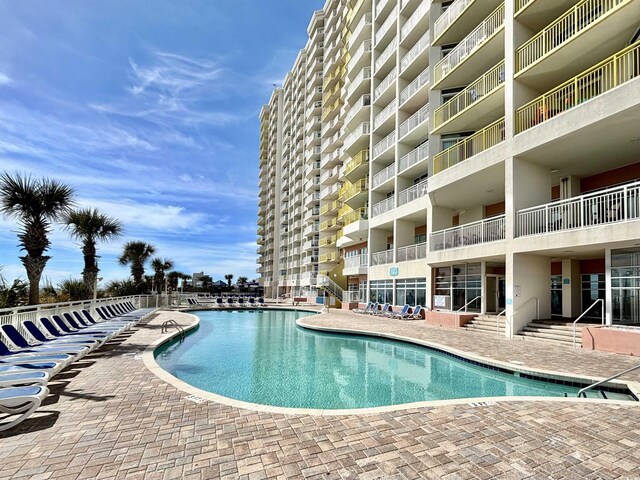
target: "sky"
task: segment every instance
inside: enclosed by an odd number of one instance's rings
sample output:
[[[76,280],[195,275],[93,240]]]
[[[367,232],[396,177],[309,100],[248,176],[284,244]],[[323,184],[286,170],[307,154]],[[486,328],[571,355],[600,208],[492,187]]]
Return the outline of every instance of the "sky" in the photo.
[[[0,0],[0,172],[55,179],[74,188],[77,207],[95,207],[124,223],[123,238],[98,247],[101,282],[129,277],[129,270],[116,262],[125,241],[138,240],[154,244],[159,257],[174,260],[176,270],[189,274],[202,271],[218,280],[228,273],[257,279],[257,234],[259,110],[269,100],[274,84],[280,84],[307,39],[306,29],[313,12],[325,2],[313,0]],[[80,278],[83,264],[79,245],[57,224],[50,235],[52,246],[43,278],[55,285],[67,278]],[[27,277],[20,261],[15,219],[0,218],[0,273],[8,280]]]

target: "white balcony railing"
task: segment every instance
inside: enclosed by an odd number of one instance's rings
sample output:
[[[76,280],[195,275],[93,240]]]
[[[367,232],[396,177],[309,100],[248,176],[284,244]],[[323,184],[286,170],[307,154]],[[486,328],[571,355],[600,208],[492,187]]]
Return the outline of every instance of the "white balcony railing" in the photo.
[[[405,121],[399,126],[399,138],[403,137],[420,125],[428,120],[429,112],[429,104],[425,104],[420,110],[415,113]]]
[[[346,116],[345,115],[344,123],[347,124],[364,108],[371,104],[371,98],[370,94],[364,94],[356,101],[352,108],[350,108]],[[340,117],[337,117],[333,120],[336,120]]]
[[[428,178],[419,183],[402,191],[398,195],[398,206],[400,206],[411,202],[419,198],[426,196],[428,191]]]
[[[396,138],[395,130],[389,134],[382,140],[376,144],[373,148],[373,158],[375,158],[385,151],[393,146],[395,142]]]
[[[397,109],[397,100],[394,98],[384,109],[380,111],[380,112],[374,119],[374,129],[381,125],[383,123],[395,113]]]
[[[399,173],[410,167],[420,162],[428,159],[429,151],[429,145],[427,141],[416,148],[400,158],[399,165]]]
[[[371,67],[369,66],[363,68],[359,73],[349,84],[347,88],[347,97],[351,97],[354,91],[359,87],[362,82],[371,78]]]
[[[429,69],[428,67],[422,72],[408,85],[401,91],[400,96],[400,103],[401,105],[411,98],[414,94],[424,86],[428,84],[430,79]]]
[[[429,247],[430,251],[436,251],[462,247],[503,240],[505,237],[505,214],[502,215],[447,229],[431,234],[429,238]]]
[[[357,39],[362,31],[368,26],[370,26],[372,22],[372,15],[370,11],[363,16],[358,24],[353,30],[352,34],[351,34],[349,43],[351,44],[351,39]]]
[[[344,257],[344,269],[365,268],[368,266],[368,255],[364,254],[359,254],[361,255],[350,256]]]
[[[393,249],[374,253],[373,252],[371,262],[371,266],[382,265],[386,264],[393,263]]]
[[[378,99],[390,85],[394,82],[397,77],[397,69],[394,67],[390,72],[381,82],[374,90],[374,99]]]
[[[356,51],[351,58],[348,65],[348,70],[352,70],[354,65],[359,62],[362,56],[366,54],[371,52],[371,40],[365,40]]]
[[[393,178],[395,174],[395,163],[393,163],[388,166],[379,172],[375,174],[372,178],[372,188],[375,188],[380,185],[384,183],[391,178]]]
[[[391,0],[380,0],[376,5],[375,13],[376,17],[379,16],[382,11],[389,2]]]
[[[385,63],[397,50],[397,36],[390,43],[387,47],[380,55],[375,61],[374,70],[377,72]]]
[[[446,10],[434,23],[434,38],[437,38],[445,32],[454,21],[469,5],[476,0],[456,0]]]
[[[570,230],[640,219],[640,180],[626,185],[606,189],[575,197],[517,211],[517,228],[518,236],[536,235],[560,231]]]
[[[421,2],[420,6],[418,7],[407,21],[403,26],[401,30],[401,40],[404,40],[409,33],[414,29],[423,18],[430,9],[430,2]]]
[[[411,261],[426,258],[427,246],[427,242],[416,244],[398,248],[397,257],[397,261],[400,262]]]
[[[428,30],[420,39],[402,58],[400,64],[400,69],[402,73],[419,55],[429,48],[430,45],[429,32]]]
[[[370,133],[370,122],[363,122],[352,132],[345,138],[344,143],[343,149],[347,149],[354,144],[355,141],[362,136]]]
[[[393,196],[390,197],[373,205],[372,206],[372,218],[382,214],[394,209],[395,207],[395,200]]]
[[[375,33],[375,44],[378,44],[381,40],[391,28],[394,24],[397,18],[397,5],[389,14],[385,21]]]

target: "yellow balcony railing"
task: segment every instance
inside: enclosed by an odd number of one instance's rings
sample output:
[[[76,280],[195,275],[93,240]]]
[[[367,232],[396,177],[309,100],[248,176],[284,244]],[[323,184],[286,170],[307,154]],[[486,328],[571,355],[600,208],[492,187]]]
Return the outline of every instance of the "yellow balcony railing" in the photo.
[[[437,129],[452,118],[466,109],[473,104],[478,101],[504,83],[505,79],[504,61],[502,61],[486,73],[481,77],[452,98],[434,112],[434,125]]]
[[[327,237],[320,239],[319,244],[320,247],[330,246],[335,244],[337,240],[338,236],[336,235],[332,235]]]
[[[329,253],[321,254],[319,257],[319,262],[321,263],[325,263],[334,262],[338,260],[338,252],[331,252],[333,253]]]
[[[603,16],[623,4],[628,3],[634,0],[581,0],[573,7],[516,50],[516,72],[521,71],[539,60],[553,50],[563,44]]]
[[[341,98],[337,98],[335,102],[331,105],[324,108],[323,111],[322,120],[324,121],[325,118],[332,112],[341,106],[343,102]]]
[[[340,188],[338,193],[340,198],[343,200],[347,193],[353,185],[350,181],[346,180],[345,180],[343,184]]]
[[[529,4],[534,0],[515,0],[515,10],[516,14],[518,13]]]
[[[368,217],[367,208],[359,208],[346,214],[342,218],[343,227],[361,220],[366,220]]]
[[[640,40],[550,91],[528,103],[516,111],[516,133],[522,132],[586,101],[602,94],[640,75]]]
[[[325,215],[332,212],[336,210],[341,206],[341,202],[338,200],[334,200],[333,202],[323,205],[320,209],[320,215]]]
[[[352,185],[345,193],[345,200],[350,199],[359,194],[367,191],[368,187],[368,178],[364,178],[359,180]]]
[[[332,218],[321,223],[319,229],[320,227],[320,231],[322,231],[341,226],[342,225],[341,221],[337,218]]]
[[[366,149],[359,152],[346,164],[345,169],[345,176],[353,171],[358,167],[369,161],[369,151],[370,150]]]
[[[434,156],[434,173],[438,173],[469,158],[502,142],[505,138],[505,134],[504,130],[505,126],[504,118],[501,119],[486,127]]]

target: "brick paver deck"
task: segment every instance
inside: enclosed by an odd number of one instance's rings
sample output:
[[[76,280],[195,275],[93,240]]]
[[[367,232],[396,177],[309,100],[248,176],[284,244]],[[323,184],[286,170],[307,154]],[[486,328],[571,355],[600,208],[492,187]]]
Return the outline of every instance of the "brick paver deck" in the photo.
[[[160,323],[168,317],[189,324],[190,316],[163,313],[59,375],[50,385],[52,394],[36,414],[15,429],[0,436],[0,478],[76,478],[115,479],[240,478],[388,479],[542,478],[565,479],[640,478],[640,406],[608,403],[520,401],[475,406],[469,403],[364,415],[308,416],[256,412],[211,402],[196,404],[184,398],[188,395],[152,375],[140,359],[141,352],[160,337]],[[434,337],[446,333],[415,323],[376,324],[379,320],[346,317],[339,314],[314,318],[313,322],[328,324],[350,320],[350,328],[393,328],[404,333]],[[459,348],[489,348],[494,339],[474,337],[465,340],[462,331],[450,336]],[[527,357],[524,343],[514,347],[504,358]],[[608,356],[580,353],[579,358],[593,357],[594,369]],[[629,360],[615,355],[608,361]],[[535,351],[536,346],[525,345],[528,352]]]

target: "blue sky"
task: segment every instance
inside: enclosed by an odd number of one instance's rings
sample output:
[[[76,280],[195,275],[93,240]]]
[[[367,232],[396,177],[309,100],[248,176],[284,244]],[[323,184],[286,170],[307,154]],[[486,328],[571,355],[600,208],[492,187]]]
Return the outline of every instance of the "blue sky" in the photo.
[[[268,100],[274,83],[280,83],[306,40],[306,29],[313,10],[323,7],[319,0],[99,0],[0,0],[0,170],[54,178],[75,187],[77,205],[96,207],[124,222],[125,235],[119,242],[99,245],[101,275],[105,280],[128,277],[128,269],[116,263],[122,244],[128,240],[142,240],[156,245],[158,256],[173,259],[177,270],[189,273],[203,270],[217,279],[228,273],[255,279],[258,164],[259,110]],[[43,275],[55,284],[68,277],[78,278],[83,266],[80,248],[58,226],[52,234],[51,258]],[[19,260],[15,221],[0,218],[0,264],[7,279],[26,276]]]

